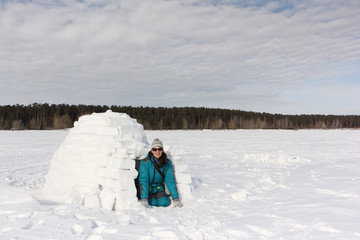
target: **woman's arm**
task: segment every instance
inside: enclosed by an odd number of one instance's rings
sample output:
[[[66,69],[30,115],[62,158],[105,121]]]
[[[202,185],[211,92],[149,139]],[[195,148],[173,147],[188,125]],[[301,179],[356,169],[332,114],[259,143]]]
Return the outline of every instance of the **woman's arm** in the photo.
[[[139,181],[140,193],[141,199],[145,198],[149,198],[149,183],[150,185],[149,178],[149,167],[147,163],[142,160],[140,163],[139,172]]]
[[[168,190],[169,190],[172,197],[172,199],[178,199],[179,197],[178,190],[177,192],[176,182],[174,174],[173,167],[171,162],[168,162],[167,165],[168,165],[167,168],[165,175],[165,182],[167,186]]]

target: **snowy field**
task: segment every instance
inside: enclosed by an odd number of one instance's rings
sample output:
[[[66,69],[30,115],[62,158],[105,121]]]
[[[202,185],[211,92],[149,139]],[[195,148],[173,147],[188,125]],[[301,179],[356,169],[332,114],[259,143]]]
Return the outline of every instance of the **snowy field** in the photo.
[[[339,240],[360,239],[360,130],[307,130],[297,131],[275,130],[193,131],[145,131],[148,141],[158,137],[166,144],[182,154],[182,162],[189,166],[193,184],[192,195],[194,199],[183,199],[184,208],[157,208],[145,209],[140,206],[119,211],[97,210],[71,205],[51,205],[41,204],[32,198],[33,193],[43,188],[52,156],[70,131],[0,131],[0,239],[62,239],[66,240],[77,239],[97,240],[142,239],[313,239]]]

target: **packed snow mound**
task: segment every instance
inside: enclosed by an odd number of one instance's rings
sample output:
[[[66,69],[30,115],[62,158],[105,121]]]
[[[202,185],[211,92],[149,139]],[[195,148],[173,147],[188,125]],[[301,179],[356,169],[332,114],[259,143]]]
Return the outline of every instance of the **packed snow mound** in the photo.
[[[142,125],[124,113],[116,113],[109,110],[105,113],[95,113],[80,117],[78,121],[74,123],[74,127],[52,157],[50,168],[46,178],[45,184],[40,194],[35,197],[42,201],[47,201],[72,204],[81,204],[86,207],[93,208],[103,208],[111,210],[125,209],[136,203],[137,205],[136,190],[134,181],[138,173],[135,168],[135,159],[140,159],[145,158],[150,148]],[[191,197],[191,178],[186,165],[179,164],[178,171],[176,175],[180,181],[178,184],[179,192],[187,194]],[[179,162],[180,156],[175,154],[173,163]]]

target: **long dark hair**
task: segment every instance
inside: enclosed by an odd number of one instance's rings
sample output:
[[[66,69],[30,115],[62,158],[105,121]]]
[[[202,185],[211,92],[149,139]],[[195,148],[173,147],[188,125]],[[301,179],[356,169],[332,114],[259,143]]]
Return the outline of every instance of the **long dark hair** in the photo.
[[[160,166],[161,166],[165,165],[168,160],[166,153],[163,151],[162,154],[158,160],[160,164]],[[153,155],[151,151],[149,153],[150,157],[154,156]]]

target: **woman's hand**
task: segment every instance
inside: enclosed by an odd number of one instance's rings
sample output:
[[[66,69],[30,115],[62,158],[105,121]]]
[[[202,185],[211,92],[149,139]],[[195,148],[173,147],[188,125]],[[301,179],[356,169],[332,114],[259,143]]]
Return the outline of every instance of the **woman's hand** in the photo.
[[[179,199],[173,199],[173,207],[183,207],[183,205]]]
[[[146,198],[144,198],[140,200],[141,205],[147,208],[151,207],[150,206],[148,202],[148,199]]]

